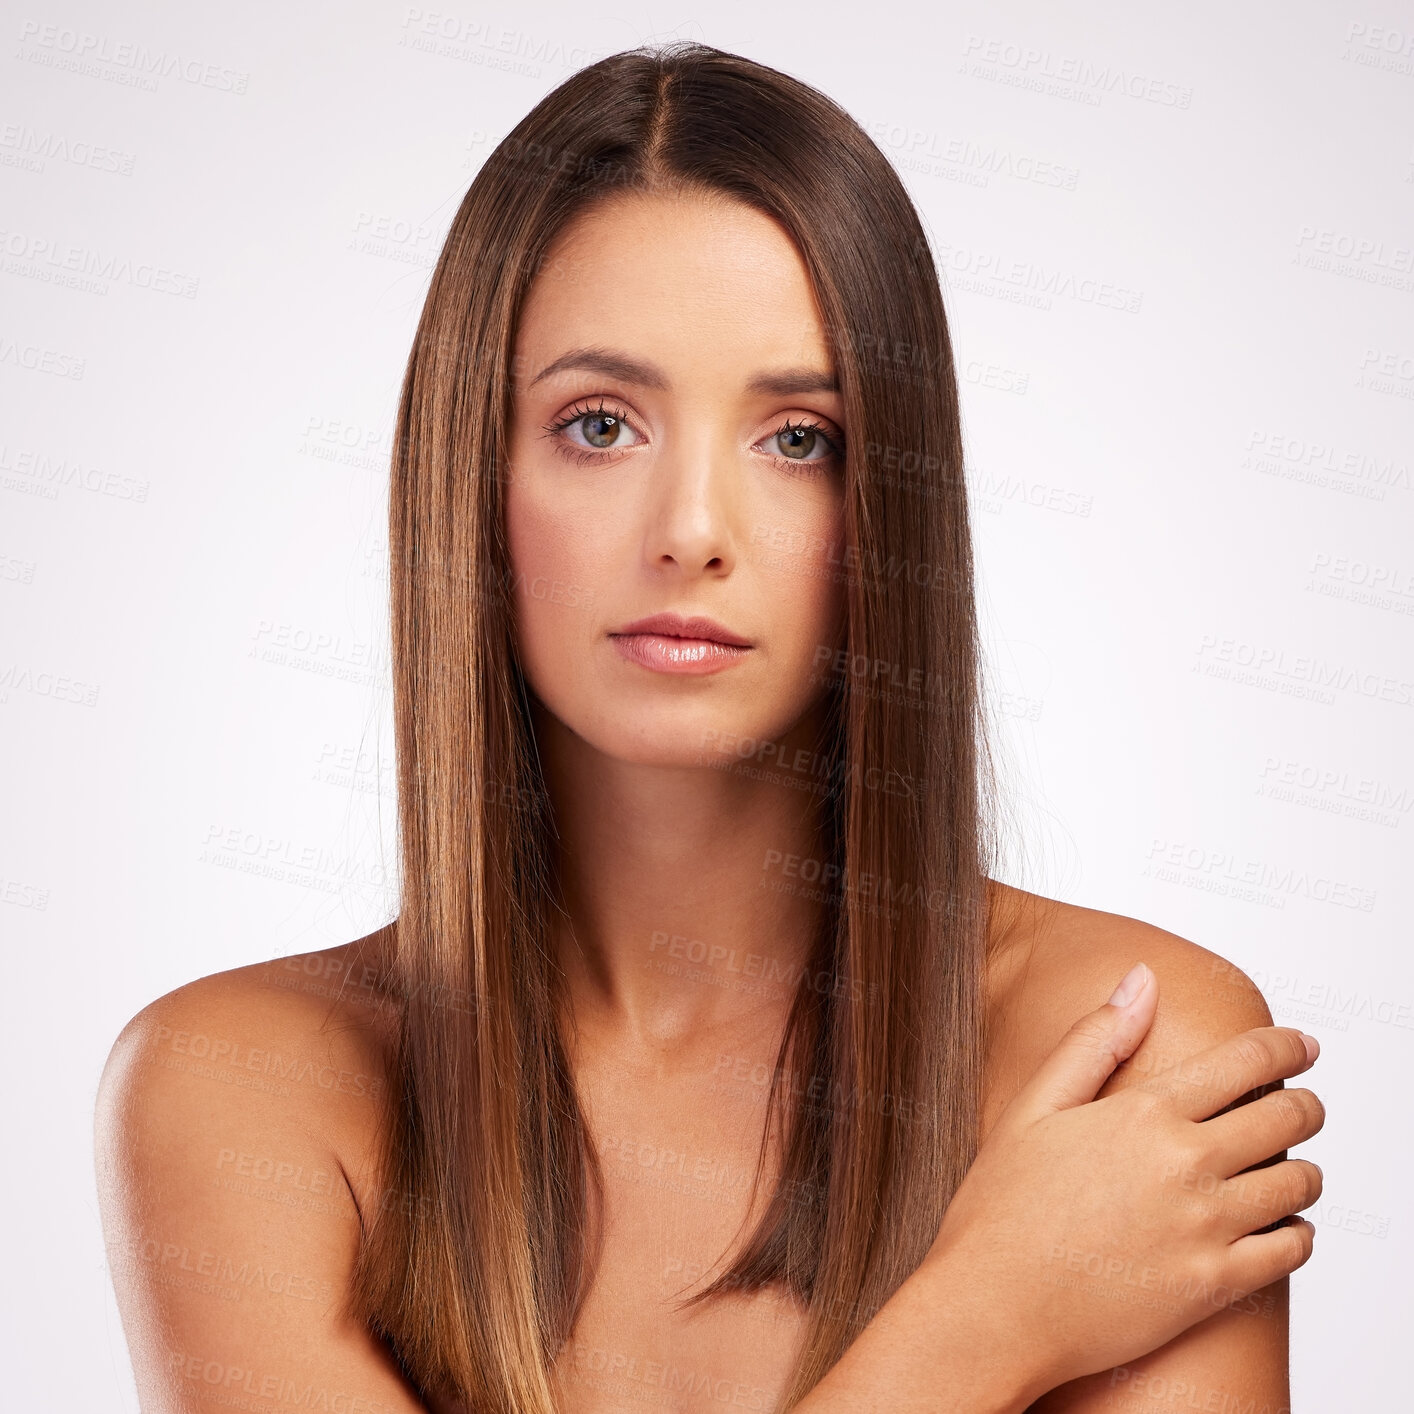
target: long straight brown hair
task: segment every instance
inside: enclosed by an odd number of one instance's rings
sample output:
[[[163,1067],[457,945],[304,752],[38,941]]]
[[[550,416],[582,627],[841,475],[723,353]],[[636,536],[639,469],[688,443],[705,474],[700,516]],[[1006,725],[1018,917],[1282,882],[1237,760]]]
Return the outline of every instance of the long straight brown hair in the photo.
[[[722,1275],[690,1301],[781,1283],[808,1307],[805,1342],[781,1410],[808,1392],[924,1256],[977,1147],[984,1045],[994,784],[985,728],[957,384],[936,266],[918,216],[888,160],[850,115],[817,90],[776,70],[705,45],[682,42],[616,54],[579,71],[546,96],[489,156],[464,197],[435,268],[401,388],[390,487],[391,606],[402,898],[381,958],[396,1021],[380,1210],[368,1215],[351,1300],[425,1397],[503,1414],[553,1414],[553,1363],[572,1330],[594,1270],[587,1215],[601,1180],[557,1024],[558,971],[546,938],[557,894],[552,822],[515,645],[513,577],[503,529],[516,322],[531,280],[558,277],[550,248],[558,232],[595,202],[631,193],[692,191],[740,200],[776,220],[795,242],[815,287],[845,405],[846,645],[820,652],[826,714],[819,870],[829,900],[814,969],[801,976],[770,1094],[787,1118],[780,1179],[764,1215]]]

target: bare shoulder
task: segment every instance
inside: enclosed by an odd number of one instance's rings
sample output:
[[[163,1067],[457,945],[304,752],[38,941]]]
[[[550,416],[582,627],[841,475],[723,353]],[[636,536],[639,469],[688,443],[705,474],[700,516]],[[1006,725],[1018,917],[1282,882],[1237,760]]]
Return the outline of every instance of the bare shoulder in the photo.
[[[1139,960],[1147,964],[1158,980],[1159,998],[1154,1021],[1140,1046],[1107,1082],[1101,1094],[1172,1067],[1194,1053],[1244,1030],[1274,1024],[1261,990],[1242,970],[1217,952],[1150,923],[1116,913],[1066,903],[994,883],[997,923],[988,986],[988,1018],[986,1127],[1079,1017],[1104,1004],[1124,974]]]
[[[94,1117],[96,1174],[105,1245],[143,1409],[182,1410],[199,1407],[212,1380],[256,1399],[311,1381],[333,1399],[365,1398],[393,1411],[416,1409],[395,1363],[346,1308],[349,1281],[362,1240],[386,1101],[390,1010],[375,991],[376,934],[341,947],[240,967],[194,980],[154,1000],[129,1020],[113,1044],[99,1084]]]
[[[99,1085],[99,1119],[113,1119],[113,1107],[159,1099],[167,1107],[190,1105],[204,1111],[234,1107],[336,1136],[370,1112],[385,1092],[391,1010],[376,986],[379,931],[355,942],[323,950],[246,965],[195,979],[152,1001],[127,1022],[111,1048]]]

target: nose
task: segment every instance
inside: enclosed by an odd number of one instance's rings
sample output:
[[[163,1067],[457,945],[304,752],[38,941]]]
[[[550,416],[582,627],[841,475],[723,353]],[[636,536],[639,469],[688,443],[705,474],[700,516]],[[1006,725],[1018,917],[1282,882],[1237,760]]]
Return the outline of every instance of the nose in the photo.
[[[645,527],[644,553],[647,565],[659,571],[673,568],[686,577],[727,575],[734,566],[737,554],[734,524],[736,508],[727,450],[721,447],[714,454],[705,436],[691,449],[661,458],[651,471],[654,486]]]

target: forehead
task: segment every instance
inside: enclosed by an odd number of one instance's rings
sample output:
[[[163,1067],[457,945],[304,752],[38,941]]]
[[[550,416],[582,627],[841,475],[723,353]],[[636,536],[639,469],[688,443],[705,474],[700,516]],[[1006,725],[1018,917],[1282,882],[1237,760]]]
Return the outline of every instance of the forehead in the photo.
[[[520,364],[533,372],[569,346],[605,345],[646,353],[665,367],[761,366],[772,361],[832,367],[818,305],[805,263],[787,232],[773,219],[736,199],[698,194],[649,195],[633,193],[598,204],[560,232],[533,281],[520,317],[516,343]]]

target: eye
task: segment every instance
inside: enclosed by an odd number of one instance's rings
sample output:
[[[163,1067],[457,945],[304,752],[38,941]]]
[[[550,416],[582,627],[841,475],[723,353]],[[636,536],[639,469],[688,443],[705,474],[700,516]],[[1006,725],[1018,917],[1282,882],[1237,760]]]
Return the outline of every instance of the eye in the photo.
[[[580,464],[594,463],[613,453],[639,444],[643,440],[633,429],[622,409],[601,399],[591,405],[586,399],[577,403],[543,429],[561,454]],[[764,441],[766,454],[791,475],[810,475],[844,456],[843,436],[810,418],[796,423],[789,419]]]
[[[545,427],[544,431],[554,439],[557,449],[573,460],[583,462],[598,460],[601,455],[637,444],[638,439],[622,410],[601,401],[591,407],[583,402],[576,404],[563,416]],[[584,440],[578,441],[571,433],[578,433]],[[626,433],[634,439],[627,441]]]
[[[802,468],[809,467],[817,468],[842,457],[844,451],[843,438],[827,430],[822,424],[809,420],[793,424],[788,418],[786,423],[764,441],[775,444],[776,450],[767,452],[793,474],[807,474]]]

